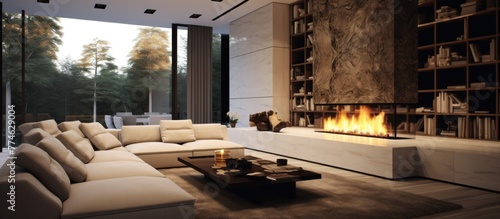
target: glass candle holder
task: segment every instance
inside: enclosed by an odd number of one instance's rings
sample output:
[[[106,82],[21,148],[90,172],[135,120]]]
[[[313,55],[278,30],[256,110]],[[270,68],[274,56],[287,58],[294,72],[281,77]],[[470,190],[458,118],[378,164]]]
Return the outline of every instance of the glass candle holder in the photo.
[[[225,167],[226,165],[226,158],[227,160],[230,156],[230,151],[221,149],[223,150],[216,150],[215,153],[214,159],[216,165],[220,167]]]

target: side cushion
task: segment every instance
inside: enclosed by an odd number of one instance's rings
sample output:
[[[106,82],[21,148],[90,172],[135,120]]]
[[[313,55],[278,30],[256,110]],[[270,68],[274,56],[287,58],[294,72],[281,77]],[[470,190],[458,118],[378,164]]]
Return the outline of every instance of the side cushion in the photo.
[[[121,146],[122,146],[122,143],[112,134],[107,131],[100,123],[95,122],[93,123],[83,123],[79,126],[81,130],[87,138],[89,138],[93,145],[100,150],[106,150]]]
[[[30,144],[35,145],[39,142],[46,137],[51,136],[49,133],[40,128],[36,128],[32,129],[27,133],[24,136],[24,142]]]
[[[216,123],[212,124],[193,124],[193,127],[195,135],[196,140],[213,139],[217,140],[221,140],[224,138],[223,135],[222,129],[220,124],[214,124]]]
[[[161,138],[164,143],[182,143],[191,142],[196,140],[193,128],[192,122],[189,118],[185,120],[161,120],[160,123]]]
[[[45,138],[36,145],[37,146],[46,152],[61,165],[66,173],[69,177],[72,182],[81,182],[86,180],[87,174],[87,170],[84,163],[81,161],[66,148],[59,140],[54,137],[50,136],[50,137]]]
[[[87,139],[82,137],[74,131],[73,130],[69,130],[64,132],[57,136],[57,139],[61,141],[66,148],[70,151],[80,160],[84,163],[89,163],[93,158],[95,154],[95,152],[90,141]]]
[[[16,150],[17,164],[22,167],[25,168],[32,174],[48,189],[56,196],[63,201],[69,197],[70,189],[70,180],[62,167],[58,162],[53,159],[45,152],[39,148],[28,144],[21,144]]]
[[[123,146],[125,146],[131,144],[145,142],[159,142],[161,141],[161,137],[159,125],[150,125],[146,126],[123,126],[121,129],[121,138]]]
[[[62,122],[58,124],[58,127],[61,132],[65,132],[71,130],[75,131],[77,134],[84,138],[86,138],[85,137],[84,133],[80,130],[79,126],[81,125],[81,122],[77,120],[73,121],[68,121]]]
[[[35,123],[32,125],[36,128],[40,128],[49,133],[50,135],[55,136],[61,133],[55,120],[51,119],[47,120],[46,120]]]

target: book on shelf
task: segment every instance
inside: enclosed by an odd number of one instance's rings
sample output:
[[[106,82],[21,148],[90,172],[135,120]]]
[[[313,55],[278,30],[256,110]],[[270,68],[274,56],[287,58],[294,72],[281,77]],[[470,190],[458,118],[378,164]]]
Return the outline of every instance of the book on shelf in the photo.
[[[465,138],[466,136],[465,128],[466,126],[466,118],[464,117],[458,117],[457,122],[458,123],[457,128],[457,136],[461,138]]]
[[[477,62],[481,62],[481,53],[479,52],[478,45],[475,43],[471,43],[469,44],[470,50],[473,56],[474,62],[479,63]]]
[[[310,35],[307,35],[308,39],[308,41],[312,46],[314,44],[314,40],[312,34],[308,34]]]
[[[497,140],[498,138],[497,130],[496,125],[495,119],[491,117],[482,117],[478,116],[471,121],[470,126],[470,137],[477,139],[493,140]]]
[[[457,132],[456,134],[456,131],[452,130],[442,130],[440,133],[440,135],[445,136],[456,136]]]
[[[490,112],[487,110],[475,110],[474,113],[479,114],[487,114]]]
[[[448,88],[446,89],[459,89],[466,88],[466,85],[450,85],[446,87]]]
[[[489,52],[491,53],[489,53],[491,60],[495,60],[495,39],[492,39],[489,44]]]
[[[313,9],[313,6],[312,1],[314,0],[308,0],[307,3],[307,14],[311,14]]]
[[[470,88],[481,88],[490,87],[494,87],[498,84],[494,82],[486,82],[482,81],[484,82],[474,82],[470,83]]]

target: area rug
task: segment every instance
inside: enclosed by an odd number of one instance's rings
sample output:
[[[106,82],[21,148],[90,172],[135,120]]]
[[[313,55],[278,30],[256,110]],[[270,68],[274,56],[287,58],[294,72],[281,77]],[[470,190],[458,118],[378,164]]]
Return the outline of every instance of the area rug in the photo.
[[[190,168],[184,168],[160,169],[163,174],[196,198],[195,211],[190,213],[195,214],[195,218],[317,218],[416,218],[459,209],[463,206],[405,192],[397,191],[377,186],[364,182],[322,172],[322,179],[297,182],[297,191],[295,199],[270,194],[263,205],[257,204],[232,192],[222,189],[198,172]]]

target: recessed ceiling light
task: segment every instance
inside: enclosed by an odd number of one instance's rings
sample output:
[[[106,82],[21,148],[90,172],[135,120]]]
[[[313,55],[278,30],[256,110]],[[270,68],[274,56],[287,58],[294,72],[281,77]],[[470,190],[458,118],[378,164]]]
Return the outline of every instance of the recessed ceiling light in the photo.
[[[50,2],[50,0],[37,0],[38,3],[44,3],[49,4]]]
[[[222,2],[224,0],[211,0],[214,2]]]
[[[149,9],[149,8],[145,10],[144,13],[145,14],[153,14],[157,11],[154,9]]]
[[[94,8],[99,9],[105,9],[107,5],[105,4],[97,4],[99,3],[95,4]]]
[[[200,17],[202,15],[200,14],[193,14],[188,18],[192,18],[196,19]]]

